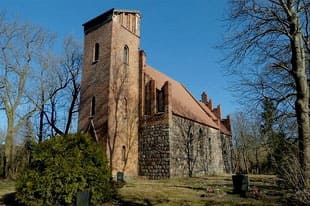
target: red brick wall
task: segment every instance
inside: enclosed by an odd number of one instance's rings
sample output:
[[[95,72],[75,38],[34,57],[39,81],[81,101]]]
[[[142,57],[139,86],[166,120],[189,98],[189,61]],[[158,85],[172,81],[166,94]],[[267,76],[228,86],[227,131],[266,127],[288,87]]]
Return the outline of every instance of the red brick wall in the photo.
[[[89,119],[90,115],[92,96],[96,96],[96,106],[95,108],[96,112],[93,118],[94,122],[95,128],[101,141],[103,141],[103,137],[106,133],[107,124],[108,118],[108,107],[109,85],[110,70],[111,42],[112,26],[112,22],[109,22],[102,26],[85,35],[84,40],[84,51],[83,66],[81,87],[80,104],[79,117],[79,121],[78,125],[79,131],[85,131],[89,125],[90,121]],[[99,43],[99,61],[95,63],[93,61],[93,48],[95,43]]]
[[[139,24],[135,30],[133,27],[134,19],[136,19],[135,23],[139,23],[139,15],[136,13],[129,13],[125,15],[118,11],[114,11],[113,15],[106,15],[107,19],[103,19],[102,22],[98,22],[85,34],[84,45],[84,55],[81,91],[81,101],[79,115],[79,131],[86,131],[90,123],[91,102],[94,95],[96,99],[96,112],[92,119],[100,141],[105,145],[107,142],[107,137],[113,137],[115,133],[115,111],[117,111],[118,125],[113,157],[113,175],[118,171],[124,171],[126,175],[137,175],[138,171],[138,153],[137,142],[138,132],[139,72],[139,48],[140,44],[139,29]],[[93,63],[93,49],[96,43],[99,43],[99,60]],[[126,151],[130,151],[126,167],[122,157],[122,149],[125,145]],[[126,45],[129,49],[129,60],[126,65],[123,61],[123,52]],[[120,98],[115,101],[115,92],[121,91]],[[128,136],[137,138],[128,145]],[[120,16],[127,17],[122,22]],[[117,100],[119,105],[116,110],[116,102]],[[109,150],[107,146],[107,153],[109,159]],[[128,25],[127,18],[131,20]],[[122,81],[125,86],[120,86]],[[124,114],[130,111],[130,115]],[[131,125],[129,130],[129,120]],[[127,134],[130,129],[130,135]]]

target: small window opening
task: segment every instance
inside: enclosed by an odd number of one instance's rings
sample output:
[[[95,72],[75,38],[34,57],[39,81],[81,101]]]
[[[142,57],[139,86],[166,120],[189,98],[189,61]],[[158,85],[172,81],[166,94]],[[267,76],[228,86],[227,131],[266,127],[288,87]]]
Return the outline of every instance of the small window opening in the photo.
[[[144,111],[145,115],[150,115],[151,113],[151,99],[150,95],[151,97],[150,90],[150,82],[148,82],[145,87],[145,100],[144,104],[145,102],[144,108],[145,106],[144,110],[146,111]]]
[[[126,18],[126,25],[127,29],[130,29],[130,15],[129,14],[125,14]]]
[[[96,43],[93,49],[93,61],[94,63],[98,61],[99,59],[99,43]]]
[[[91,116],[93,117],[94,116],[96,111],[95,110],[96,104],[96,100],[94,96],[92,97],[91,106]]]
[[[157,112],[164,112],[164,98],[163,91],[157,89],[156,91],[157,101]]]
[[[124,144],[122,147],[122,161],[125,161],[126,157],[126,148]]]
[[[136,24],[137,20],[136,22],[136,17],[137,16],[133,15],[132,20],[132,32],[135,33],[136,33]]]
[[[201,128],[199,128],[199,136],[202,137],[203,136],[203,132]]]
[[[129,64],[129,49],[127,45],[126,45],[123,50],[123,63],[125,64]]]
[[[123,24],[123,12],[120,16],[119,14],[119,22],[122,26]]]

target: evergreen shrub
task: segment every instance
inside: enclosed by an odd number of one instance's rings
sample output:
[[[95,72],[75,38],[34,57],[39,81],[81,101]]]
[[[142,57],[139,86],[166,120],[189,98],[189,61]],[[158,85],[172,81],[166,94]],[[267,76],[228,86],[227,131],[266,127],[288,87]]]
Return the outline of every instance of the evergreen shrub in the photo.
[[[84,134],[76,134],[74,135],[60,136],[52,138],[34,147],[32,160],[28,167],[22,172],[18,179],[16,187],[16,195],[17,199],[21,204],[30,205],[71,205],[75,203],[77,193],[81,191],[85,191],[89,192],[92,206],[110,200],[114,193],[112,185],[110,181],[110,173],[105,151],[102,146],[93,141],[90,137]]]

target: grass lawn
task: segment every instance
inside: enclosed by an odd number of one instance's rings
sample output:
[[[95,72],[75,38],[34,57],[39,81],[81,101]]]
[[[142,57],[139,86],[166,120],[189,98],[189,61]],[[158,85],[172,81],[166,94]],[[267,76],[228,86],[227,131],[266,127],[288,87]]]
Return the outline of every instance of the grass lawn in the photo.
[[[0,205],[3,205],[4,201],[7,202],[11,202],[12,193],[13,195],[15,191],[15,182],[11,180],[4,179],[0,179]],[[7,200],[4,200],[5,199]]]
[[[265,205],[286,205],[285,203],[286,191],[276,188],[276,176],[260,175],[249,175],[250,184],[250,188],[257,187],[259,190],[259,194],[258,199],[255,199],[253,194],[250,192],[248,198],[243,198],[236,194],[232,194],[232,184],[231,175],[225,175],[223,176],[215,176],[186,178],[178,178],[163,180],[148,180],[139,177],[127,180],[126,184],[118,190],[118,199],[109,203],[103,204],[108,206],[115,205],[129,205],[133,206],[148,205],[162,205],[183,206],[202,205],[206,206],[221,205],[235,206],[244,205],[252,205],[256,206]],[[0,180],[0,205],[4,204],[4,200],[8,195],[14,201],[15,182],[8,180]]]
[[[259,190],[259,194],[257,199],[255,199],[254,194],[250,192],[248,198],[243,198],[236,194],[232,194],[232,183],[231,176],[214,176],[194,178],[181,178],[165,180],[145,180],[140,178],[128,180],[126,185],[118,191],[120,200],[125,205],[129,204],[134,205],[184,205],[246,205],[283,205],[284,203],[285,191],[278,190],[275,184],[276,182],[276,177],[263,175],[259,176],[250,175],[250,187],[256,186]]]
[[[15,192],[15,182],[10,180],[2,179],[0,179],[0,199],[2,199],[4,195],[8,194],[9,193]]]

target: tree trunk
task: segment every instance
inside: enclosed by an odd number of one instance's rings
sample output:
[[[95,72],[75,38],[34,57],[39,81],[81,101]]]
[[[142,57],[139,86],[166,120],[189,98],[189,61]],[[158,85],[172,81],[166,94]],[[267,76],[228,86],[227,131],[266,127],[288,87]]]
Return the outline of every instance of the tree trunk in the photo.
[[[260,174],[259,163],[258,152],[258,148],[255,148],[255,152],[256,164],[256,174]]]
[[[44,92],[42,89],[41,98],[41,102],[40,115],[39,126],[38,141],[40,144],[43,140],[43,134],[44,114]]]
[[[245,168],[247,175],[248,173],[248,166],[246,157],[244,149],[242,149],[242,156]]]
[[[7,112],[8,125],[7,126],[7,134],[5,144],[5,150],[6,162],[6,166],[5,171],[6,177],[10,175],[12,167],[13,162],[13,156],[14,150],[13,152],[14,146],[13,147],[14,141],[14,114],[11,112]]]
[[[300,183],[308,189],[310,185],[310,161],[309,140],[310,136],[309,115],[309,95],[307,78],[305,62],[305,55],[301,30],[301,26],[298,17],[292,17],[290,32],[292,36],[291,42],[292,52],[292,57],[291,61],[292,67],[292,72],[296,85],[296,91],[297,93],[295,105],[298,127],[298,135],[299,159],[302,171],[303,171],[303,176]],[[302,181],[305,180],[305,182]]]

